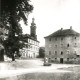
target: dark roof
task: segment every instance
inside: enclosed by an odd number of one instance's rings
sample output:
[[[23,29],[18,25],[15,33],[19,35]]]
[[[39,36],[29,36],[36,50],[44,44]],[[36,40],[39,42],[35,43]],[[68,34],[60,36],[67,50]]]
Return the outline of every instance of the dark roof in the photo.
[[[35,41],[39,42],[39,41],[30,35],[28,34],[23,34],[22,37],[22,41],[28,41],[28,37],[29,38]]]
[[[54,37],[67,36],[79,36],[80,34],[80,33],[77,32],[72,29],[65,29],[63,30],[61,29],[53,33],[48,36],[47,36],[44,38],[50,37]]]

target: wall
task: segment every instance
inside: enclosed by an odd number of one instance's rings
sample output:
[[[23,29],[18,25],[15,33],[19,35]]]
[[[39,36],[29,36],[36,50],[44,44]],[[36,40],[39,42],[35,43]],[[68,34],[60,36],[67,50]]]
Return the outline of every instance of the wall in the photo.
[[[28,39],[28,43],[25,43],[25,46],[22,50],[21,48],[21,52],[20,50],[22,57],[29,58],[34,58],[38,56],[39,54],[39,42],[31,39],[29,37]],[[26,46],[27,44],[28,46],[27,48]]]
[[[76,59],[76,55],[80,55],[80,36],[48,37],[48,38],[45,38],[45,52],[47,57],[48,57],[54,60],[55,62],[56,60],[60,62],[60,58],[63,58],[64,59],[64,61],[67,61],[69,59],[69,61],[72,59],[72,60]],[[61,56],[61,52],[63,52]],[[68,45],[68,44],[70,44]],[[56,51],[56,53],[55,52]],[[62,39],[63,38],[63,39]],[[69,46],[69,47],[68,47]]]

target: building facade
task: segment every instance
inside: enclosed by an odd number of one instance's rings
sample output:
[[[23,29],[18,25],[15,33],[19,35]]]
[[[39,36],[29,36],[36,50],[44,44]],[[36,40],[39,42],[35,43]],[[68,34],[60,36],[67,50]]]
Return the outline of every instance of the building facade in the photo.
[[[47,57],[54,62],[65,63],[69,63],[70,62],[74,63],[78,61],[79,61],[80,55],[80,34],[72,29],[72,27],[69,28],[71,29],[67,29],[63,30],[62,28],[59,30],[55,32],[50,35],[45,37],[45,53],[46,57]]]
[[[34,18],[32,18],[32,22],[30,28],[30,35],[28,34],[23,35],[22,42],[24,42],[25,45],[24,46],[21,50],[20,48],[20,53],[22,58],[36,58],[39,54],[39,41],[37,40],[36,29],[36,24],[34,22]]]

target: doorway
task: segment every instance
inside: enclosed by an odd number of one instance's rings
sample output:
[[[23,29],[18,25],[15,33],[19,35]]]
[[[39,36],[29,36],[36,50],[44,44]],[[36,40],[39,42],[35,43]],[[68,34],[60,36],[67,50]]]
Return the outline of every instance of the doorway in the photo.
[[[63,63],[63,58],[60,58],[60,63]]]

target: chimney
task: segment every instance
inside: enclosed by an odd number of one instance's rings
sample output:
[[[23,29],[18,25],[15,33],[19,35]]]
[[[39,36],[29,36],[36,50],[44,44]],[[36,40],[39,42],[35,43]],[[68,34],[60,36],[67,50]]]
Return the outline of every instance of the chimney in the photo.
[[[70,30],[72,30],[72,26],[70,26]]]

